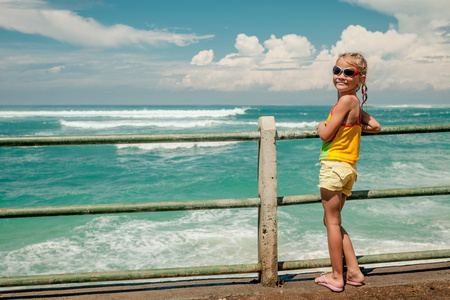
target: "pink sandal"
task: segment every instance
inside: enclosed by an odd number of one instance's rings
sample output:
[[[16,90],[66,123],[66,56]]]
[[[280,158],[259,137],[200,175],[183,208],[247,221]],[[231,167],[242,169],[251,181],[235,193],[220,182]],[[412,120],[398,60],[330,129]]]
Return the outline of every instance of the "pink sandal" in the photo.
[[[344,272],[344,283],[349,285],[356,286],[360,286],[364,285],[364,280],[362,281],[357,281],[349,279],[346,278],[347,274],[348,273]]]
[[[364,285],[364,281],[355,281],[350,279],[346,279],[345,282],[346,284],[354,286],[360,286]]]
[[[339,287],[335,286],[327,281],[325,275],[327,274],[323,273],[321,275],[321,281],[317,281],[317,277],[315,280],[315,283],[319,285],[325,286],[326,287],[332,291],[335,292],[341,292],[345,289],[343,287]]]

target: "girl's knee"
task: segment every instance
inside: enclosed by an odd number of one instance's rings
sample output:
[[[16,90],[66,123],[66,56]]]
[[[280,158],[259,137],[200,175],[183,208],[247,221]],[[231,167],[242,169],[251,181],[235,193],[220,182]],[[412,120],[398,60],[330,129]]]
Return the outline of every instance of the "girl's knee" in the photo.
[[[339,215],[333,216],[327,216],[329,215],[324,216],[324,224],[326,228],[327,226],[327,224],[332,225],[341,225],[342,221],[340,214]]]

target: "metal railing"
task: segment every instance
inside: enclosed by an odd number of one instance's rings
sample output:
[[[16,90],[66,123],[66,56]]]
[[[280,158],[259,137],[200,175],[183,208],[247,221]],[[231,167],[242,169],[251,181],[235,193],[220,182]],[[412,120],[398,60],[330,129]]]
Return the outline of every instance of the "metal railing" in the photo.
[[[137,270],[25,276],[0,278],[0,287],[34,285],[109,281],[227,274],[258,272],[261,283],[266,286],[276,286],[278,277],[278,271],[330,266],[330,259],[321,259],[279,262],[277,251],[277,206],[320,203],[320,194],[307,195],[277,197],[277,179],[276,140],[284,140],[318,138],[316,130],[300,130],[276,131],[274,117],[260,117],[257,132],[208,133],[129,135],[63,136],[28,137],[0,137],[0,147],[47,146],[137,143],[198,142],[227,141],[258,141],[258,198],[228,199],[192,201],[113,204],[14,208],[0,208],[0,218],[13,218],[101,214],[134,213],[183,210],[246,208],[254,207],[258,208],[258,263],[252,264],[145,270]],[[358,200],[397,197],[429,196],[450,194],[450,186],[396,189],[356,191],[347,200]],[[367,255],[358,257],[358,262],[362,264],[385,262],[446,258],[450,257],[450,250],[445,250]],[[440,132],[450,132],[450,124],[432,124],[428,125],[385,126],[377,135]]]
[[[54,146],[79,145],[119,144],[154,143],[163,143],[200,142],[247,141],[259,141],[261,136],[259,131],[251,131],[249,132],[230,132],[208,133],[187,133],[165,134],[141,134],[91,135],[51,136],[22,136],[18,137],[0,136],[0,147]],[[407,134],[418,133],[445,132],[450,132],[450,123],[445,123],[441,124],[412,125],[390,126],[383,127],[377,135]],[[319,138],[317,130],[287,130],[276,132],[276,140],[289,140],[298,139]],[[363,134],[364,135],[375,135],[373,134]]]

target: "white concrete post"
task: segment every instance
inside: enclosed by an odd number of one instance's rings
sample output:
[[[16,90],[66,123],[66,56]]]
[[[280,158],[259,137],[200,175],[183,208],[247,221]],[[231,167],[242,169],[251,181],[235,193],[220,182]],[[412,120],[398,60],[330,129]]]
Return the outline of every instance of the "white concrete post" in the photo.
[[[258,129],[260,132],[260,140],[258,143],[258,196],[261,200],[261,205],[258,212],[258,258],[262,269],[259,275],[259,280],[263,286],[269,286],[273,287],[277,285],[278,277],[277,231],[277,168],[276,145],[276,126],[274,117],[260,117],[258,123]]]

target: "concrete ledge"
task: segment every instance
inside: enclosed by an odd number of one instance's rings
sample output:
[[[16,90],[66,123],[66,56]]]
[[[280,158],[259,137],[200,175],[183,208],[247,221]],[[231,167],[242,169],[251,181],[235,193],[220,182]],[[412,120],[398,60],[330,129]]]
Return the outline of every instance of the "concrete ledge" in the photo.
[[[300,274],[294,272],[280,276],[284,283],[284,287],[275,288],[265,287],[256,282],[257,274],[252,277],[233,277],[219,278],[187,279],[159,282],[154,281],[99,285],[78,285],[67,287],[56,286],[32,288],[0,289],[0,299],[29,299],[33,298],[50,299],[86,299],[90,300],[117,299],[193,299],[250,300],[263,299],[267,300],[284,299],[410,299],[450,299],[450,262],[442,262],[406,266],[384,267],[366,267],[364,271],[366,278],[366,284],[361,287],[347,286],[343,293],[334,293],[323,287],[316,285],[312,280],[321,274],[317,272]]]

